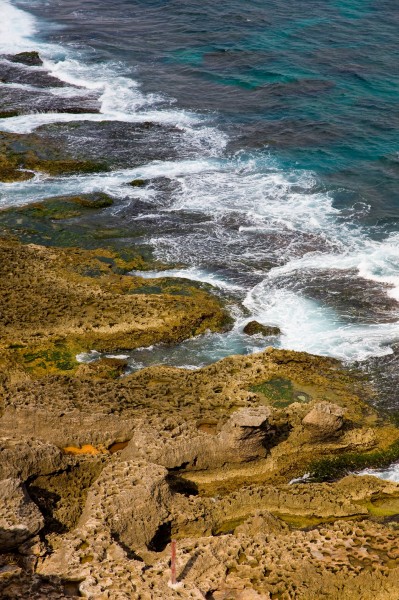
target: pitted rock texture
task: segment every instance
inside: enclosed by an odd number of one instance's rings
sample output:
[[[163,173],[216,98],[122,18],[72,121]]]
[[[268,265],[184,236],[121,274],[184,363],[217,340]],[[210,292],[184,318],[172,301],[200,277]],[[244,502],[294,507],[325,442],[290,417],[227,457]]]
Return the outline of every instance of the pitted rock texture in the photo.
[[[343,598],[351,600],[391,600],[397,596],[397,579],[399,572],[398,535],[395,529],[373,523],[350,521],[338,521],[333,524],[325,525],[306,531],[283,529],[277,533],[252,532],[248,535],[243,533],[179,540],[177,546],[177,588],[170,587],[169,547],[150,565],[145,566],[133,556],[129,556],[105,533],[95,529],[79,532],[54,541],[53,553],[40,561],[38,572],[49,576],[59,572],[64,577],[84,580],[79,585],[80,593],[90,599],[133,598],[141,600],[217,598],[224,597],[238,599],[244,592],[251,597],[280,598],[284,600],[339,600]]]
[[[25,246],[2,240],[0,244],[0,289],[2,296],[2,308],[0,320],[1,347],[24,347],[27,343],[32,346],[26,357],[22,349],[17,355],[22,360],[24,356],[28,368],[42,359],[44,363],[52,357],[65,370],[72,369],[68,364],[68,348],[74,344],[76,348],[113,350],[123,347],[131,348],[162,341],[169,342],[181,340],[193,334],[223,327],[225,315],[218,301],[203,290],[193,288],[191,295],[156,294],[152,295],[131,293],[142,279],[109,273],[97,278],[82,275],[78,272],[77,263],[104,265],[95,252],[72,250],[51,249],[31,244]]]
[[[373,393],[372,387],[349,373],[335,360],[271,348],[251,356],[234,356],[195,371],[158,366],[121,377],[125,365],[112,358],[77,367],[75,353],[94,348],[108,350],[179,339],[207,330],[225,326],[222,305],[203,288],[175,282],[150,293],[140,278],[119,274],[133,267],[112,251],[51,248],[8,241],[1,243],[4,299],[0,325],[0,475],[3,479],[3,548],[8,552],[0,558],[0,596],[8,599],[85,597],[91,600],[161,600],[165,599],[250,600],[391,600],[397,596],[399,568],[398,542],[399,484],[352,475],[327,483],[303,482],[301,476],[326,464],[342,464],[334,476],[339,478],[359,462],[392,460],[398,450],[399,432],[367,403]],[[48,211],[61,221],[76,202],[37,205],[31,210]],[[170,587],[170,540],[177,540],[178,585]]]
[[[268,407],[242,408],[233,413],[229,420],[222,426],[220,431],[217,435],[211,436],[201,432],[192,427],[183,427],[162,444],[159,439],[155,428],[149,428],[137,429],[130,442],[120,455],[124,458],[138,458],[151,460],[170,469],[182,467],[193,469],[203,469],[220,467],[227,463],[237,463],[246,462],[260,457],[264,457],[267,453],[266,447],[268,438],[274,434],[268,420],[272,413]]]
[[[133,550],[141,550],[149,547],[158,530],[167,520],[170,513],[171,492],[166,480],[167,471],[162,467],[152,464],[129,461],[109,463],[90,489],[84,510],[78,524],[79,529],[84,528],[88,523],[92,524],[96,521],[100,527],[105,527],[122,542],[124,546]]]
[[[10,478],[19,478],[25,481],[32,476],[42,474],[51,473],[65,467],[66,462],[61,450],[57,447],[34,438],[28,438],[2,437],[0,440],[0,479]]]
[[[0,480],[0,553],[17,547],[33,536],[43,528],[44,520],[39,510],[29,497],[21,481],[17,479],[9,479]]]

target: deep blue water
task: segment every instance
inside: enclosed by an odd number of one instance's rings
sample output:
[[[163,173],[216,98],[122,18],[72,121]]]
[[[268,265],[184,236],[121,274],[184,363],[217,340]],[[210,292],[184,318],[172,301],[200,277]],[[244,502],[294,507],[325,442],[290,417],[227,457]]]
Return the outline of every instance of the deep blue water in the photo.
[[[201,111],[217,111],[220,122],[241,138],[233,147],[262,148],[276,152],[284,164],[314,171],[328,188],[333,189],[336,206],[344,207],[361,201],[371,206],[366,218],[368,224],[389,224],[396,229],[399,216],[399,38],[399,6],[394,0],[295,0],[251,0],[244,2],[235,0],[191,2],[175,0],[161,1],[115,0],[111,2],[90,0],[70,1],[30,0],[19,4],[63,27],[58,30],[50,29],[50,38],[85,49],[92,48],[95,62],[121,60],[142,83],[144,90],[169,95],[180,106]]]

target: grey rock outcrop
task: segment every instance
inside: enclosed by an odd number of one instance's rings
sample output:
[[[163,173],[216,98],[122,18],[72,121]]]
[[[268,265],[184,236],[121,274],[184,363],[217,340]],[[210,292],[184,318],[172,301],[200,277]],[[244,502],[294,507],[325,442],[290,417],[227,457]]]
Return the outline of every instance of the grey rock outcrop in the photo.
[[[50,473],[59,469],[65,464],[65,458],[59,448],[53,445],[40,440],[26,437],[17,439],[9,437],[0,437],[0,479],[13,478],[19,478],[24,481],[34,475]]]
[[[0,481],[0,553],[17,547],[40,531],[44,524],[44,520],[38,508],[30,498],[20,480],[11,478]]]
[[[240,463],[259,457],[264,457],[267,453],[265,442],[272,433],[269,421],[272,412],[270,408],[264,406],[249,408],[244,408],[236,411],[224,425],[216,436],[200,432],[192,427],[182,427],[170,432],[170,437],[160,437],[156,430],[144,426],[137,429],[132,439],[120,456],[125,460],[147,460],[164,466],[170,469],[184,466],[194,469],[217,468],[227,463]]]

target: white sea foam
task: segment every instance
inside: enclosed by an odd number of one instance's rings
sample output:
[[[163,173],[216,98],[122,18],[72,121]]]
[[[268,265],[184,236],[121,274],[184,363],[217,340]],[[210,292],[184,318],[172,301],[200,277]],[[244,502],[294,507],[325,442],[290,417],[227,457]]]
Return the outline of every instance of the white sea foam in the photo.
[[[227,143],[227,137],[207,123],[207,119],[196,114],[170,107],[171,99],[166,100],[161,94],[144,94],[141,90],[138,82],[122,74],[122,70],[118,64],[87,64],[84,56],[76,56],[77,50],[36,41],[34,37],[40,28],[36,19],[31,15],[13,6],[9,0],[0,0],[1,21],[0,28],[0,53],[6,54],[34,48],[39,51],[43,61],[43,67],[39,67],[69,85],[65,88],[50,88],[49,93],[65,97],[88,94],[97,94],[101,106],[99,115],[91,113],[75,115],[67,113],[52,113],[24,115],[6,119],[0,119],[0,131],[24,134],[30,133],[40,126],[50,124],[83,121],[101,122],[105,120],[134,123],[140,123],[149,121],[180,128],[184,131],[190,143],[209,156],[218,156]]]
[[[386,342],[399,341],[399,327],[397,323],[370,325],[356,325],[348,324],[338,317],[335,311],[312,300],[290,291],[274,289],[267,278],[255,287],[247,295],[244,304],[256,319],[263,323],[268,323],[279,326],[282,331],[281,343],[283,347],[299,351],[306,351],[311,353],[336,357],[347,361],[364,360],[372,356],[383,356],[393,352]]]
[[[148,279],[168,277],[179,278],[184,278],[195,281],[206,283],[218,288],[234,291],[243,291],[243,287],[237,285],[219,277],[214,273],[194,267],[183,269],[170,269],[163,271],[133,271],[129,274],[142,277]]]
[[[95,122],[112,121],[116,121],[134,123],[140,123],[150,121],[168,125],[174,125],[183,128],[194,124],[195,117],[183,112],[171,111],[145,111],[147,112],[129,114],[112,112],[113,113],[84,113],[80,114],[58,113],[38,113],[0,119],[0,130],[12,133],[25,134],[30,133],[40,126],[55,123],[63,123],[87,121]]]
[[[381,479],[395,482],[399,483],[399,463],[395,463],[384,469],[366,469],[356,474],[360,475],[370,475],[375,476]]]
[[[154,191],[145,187],[134,187],[127,185],[131,180],[139,178],[150,180],[165,177],[180,179],[200,171],[208,173],[216,172],[220,169],[218,161],[210,159],[202,160],[164,161],[154,161],[136,168],[117,170],[110,172],[91,174],[72,175],[68,177],[51,177],[37,173],[35,178],[24,182],[0,183],[0,206],[4,208],[15,205],[24,205],[48,197],[103,191],[117,198],[141,197],[147,201],[154,197]]]
[[[0,23],[0,51],[3,53],[14,53],[25,50],[32,47],[33,39],[37,31],[36,22],[33,16],[17,8],[8,0],[1,0],[0,5],[1,18]]]

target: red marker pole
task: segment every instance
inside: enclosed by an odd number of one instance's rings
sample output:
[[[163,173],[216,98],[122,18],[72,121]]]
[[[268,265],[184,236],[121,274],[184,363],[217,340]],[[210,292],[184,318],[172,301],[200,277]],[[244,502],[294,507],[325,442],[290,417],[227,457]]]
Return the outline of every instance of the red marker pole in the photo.
[[[176,541],[172,539],[171,544],[171,584],[174,585],[176,584]]]

